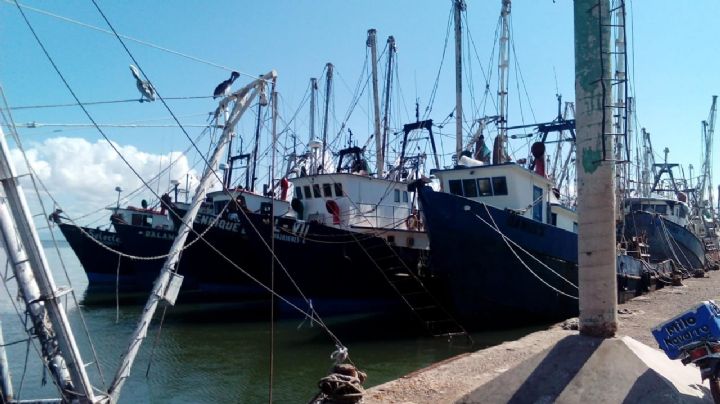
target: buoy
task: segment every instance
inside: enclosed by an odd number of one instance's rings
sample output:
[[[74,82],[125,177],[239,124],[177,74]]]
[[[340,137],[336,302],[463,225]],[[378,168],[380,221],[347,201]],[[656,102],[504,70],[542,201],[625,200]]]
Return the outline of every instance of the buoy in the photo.
[[[326,210],[332,215],[333,219],[333,224],[338,225],[340,224],[340,208],[338,204],[333,200],[329,200],[327,201],[326,202]]]

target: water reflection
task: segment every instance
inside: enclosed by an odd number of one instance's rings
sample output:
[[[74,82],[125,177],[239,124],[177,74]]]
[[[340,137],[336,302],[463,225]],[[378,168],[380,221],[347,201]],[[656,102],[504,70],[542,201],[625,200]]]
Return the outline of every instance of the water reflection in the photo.
[[[124,387],[121,403],[165,403],[266,402],[270,386],[270,356],[274,357],[273,398],[278,403],[305,402],[315,394],[317,381],[328,373],[331,362],[328,355],[335,349],[333,340],[318,326],[300,318],[276,320],[274,346],[270,346],[270,311],[266,300],[241,304],[179,304],[157,314],[130,378]],[[412,315],[400,312],[372,315],[326,318],[327,325],[349,349],[352,361],[370,375],[365,387],[379,384],[451,356],[518,337],[534,330],[526,329],[472,334],[476,345],[469,347],[462,338],[453,340],[426,337]],[[100,388],[111,380],[142,308],[140,304],[125,304],[116,309],[114,293],[88,291],[86,278],[71,249],[65,245],[59,248],[75,291],[84,299],[81,307],[99,358],[100,372],[94,363],[87,368],[93,382]],[[31,346],[25,379],[20,390],[20,381],[25,365],[27,342],[7,347],[15,389],[23,399],[56,397],[57,393],[51,384],[43,386],[42,366]],[[6,342],[21,341],[27,337],[6,294],[0,301],[0,317]],[[85,362],[92,362],[91,342],[85,337],[77,309],[68,301],[68,316],[74,328]],[[59,286],[66,284],[56,254],[47,253]],[[122,295],[123,303],[131,301],[143,302],[146,297]]]

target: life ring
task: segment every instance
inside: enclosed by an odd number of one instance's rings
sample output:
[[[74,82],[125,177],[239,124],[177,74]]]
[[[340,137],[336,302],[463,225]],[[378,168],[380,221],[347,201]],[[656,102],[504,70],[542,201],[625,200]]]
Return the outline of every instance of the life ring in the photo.
[[[405,219],[406,228],[409,230],[418,230],[420,225],[420,221],[418,216],[414,214],[412,214]]]

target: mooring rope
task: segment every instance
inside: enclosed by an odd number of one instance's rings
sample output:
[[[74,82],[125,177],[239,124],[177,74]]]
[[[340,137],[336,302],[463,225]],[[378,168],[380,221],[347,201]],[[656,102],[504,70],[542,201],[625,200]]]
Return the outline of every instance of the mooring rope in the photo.
[[[578,297],[569,294],[551,285],[531,269],[529,265],[525,262],[513,248],[510,242],[516,245],[516,244],[501,232],[499,228],[495,227],[476,214],[474,214],[478,219],[497,232],[513,254],[524,267],[536,278],[543,284],[557,293],[573,299],[578,300]],[[569,284],[576,288],[578,287],[540,261],[530,253],[518,246],[516,246],[553,273]],[[489,210],[487,210],[487,206],[483,204],[485,208],[489,216]]]

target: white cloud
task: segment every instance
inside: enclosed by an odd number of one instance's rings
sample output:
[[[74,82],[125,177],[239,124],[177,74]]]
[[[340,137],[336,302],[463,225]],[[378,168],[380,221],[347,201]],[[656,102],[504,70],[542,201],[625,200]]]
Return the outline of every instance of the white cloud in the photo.
[[[117,198],[115,187],[119,186],[123,189],[122,198],[141,187],[142,183],[106,141],[102,140],[92,143],[82,138],[57,137],[48,139],[41,143],[33,144],[26,148],[26,154],[34,171],[69,217],[77,217],[106,206],[115,205]],[[180,180],[180,188],[185,188],[186,173],[190,173],[190,188],[192,192],[197,184],[197,173],[190,169],[187,157],[178,152],[173,152],[166,154],[153,154],[144,152],[131,145],[123,146],[113,143],[122,155],[144,180],[149,182],[162,170],[166,170],[171,161],[174,161],[170,170],[163,173],[158,180],[150,183],[154,191],[161,193],[171,190],[170,180]],[[18,174],[27,173],[26,164],[19,149],[11,149],[11,156]],[[139,207],[142,199],[146,199],[152,204],[156,199],[149,190],[145,189],[130,198],[127,203]],[[32,209],[35,213],[37,205],[35,198],[30,195],[30,182],[22,182]],[[52,204],[46,195],[42,195],[48,210],[52,210]],[[108,211],[103,211],[102,217],[109,216]]]

